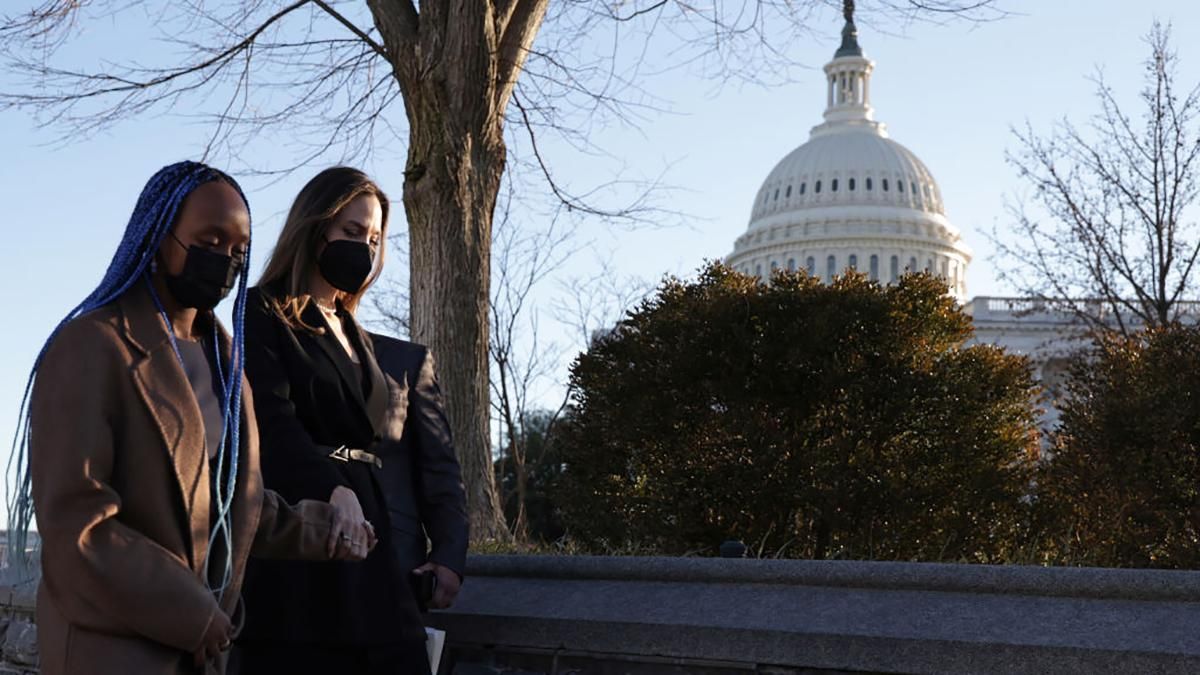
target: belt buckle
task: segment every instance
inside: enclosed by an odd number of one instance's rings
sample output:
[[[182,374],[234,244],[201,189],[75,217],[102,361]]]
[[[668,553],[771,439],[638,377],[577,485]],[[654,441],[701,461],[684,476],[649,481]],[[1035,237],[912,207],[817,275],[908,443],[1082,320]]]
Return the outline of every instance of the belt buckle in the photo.
[[[328,457],[344,462],[349,462],[351,458],[349,449],[344,444],[335,449]]]

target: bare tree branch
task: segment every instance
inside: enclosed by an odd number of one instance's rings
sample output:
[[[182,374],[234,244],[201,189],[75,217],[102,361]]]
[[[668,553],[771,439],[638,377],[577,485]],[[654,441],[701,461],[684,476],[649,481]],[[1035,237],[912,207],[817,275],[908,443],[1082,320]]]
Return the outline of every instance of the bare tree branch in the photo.
[[[1181,97],[1175,93],[1177,55],[1169,49],[1169,28],[1156,24],[1146,38],[1152,52],[1146,63],[1146,82],[1140,97],[1143,109],[1140,127],[1124,110],[1100,72],[1095,79],[1100,111],[1092,118],[1089,135],[1064,119],[1049,137],[1039,137],[1028,127],[1014,134],[1021,148],[1007,159],[1033,189],[1032,197],[1046,217],[1045,223],[1031,216],[1023,204],[1011,209],[1019,235],[1012,244],[995,232],[993,240],[1008,266],[1004,279],[1017,282],[1018,290],[1068,308],[1093,330],[1126,332],[1143,327],[1161,326],[1200,312],[1193,299],[1198,288],[1193,272],[1200,253],[1200,230],[1192,214],[1199,192],[1194,172],[1200,159],[1200,136],[1195,124],[1200,113],[1200,84]]]

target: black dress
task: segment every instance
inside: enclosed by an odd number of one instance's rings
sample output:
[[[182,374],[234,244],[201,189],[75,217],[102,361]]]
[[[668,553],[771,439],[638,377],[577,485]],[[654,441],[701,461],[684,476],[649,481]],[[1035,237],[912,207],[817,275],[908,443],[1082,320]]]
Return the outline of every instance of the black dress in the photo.
[[[247,675],[262,673],[328,673],[330,661],[344,664],[338,672],[403,673],[428,672],[424,645],[425,631],[408,580],[408,570],[401,568],[389,545],[390,526],[376,467],[368,462],[336,460],[329,455],[340,446],[374,452],[388,407],[388,391],[368,338],[350,314],[339,308],[345,331],[359,358],[356,365],[328,328],[322,334],[289,326],[271,309],[263,288],[249,291],[245,322],[246,368],[260,429],[261,467],[265,487],[278,491],[289,503],[304,499],[328,500],[336,486],[352,489],[381,541],[363,562],[249,561],[245,585],[246,623],[233,662]],[[309,326],[325,327],[325,319],[312,302],[302,318]]]

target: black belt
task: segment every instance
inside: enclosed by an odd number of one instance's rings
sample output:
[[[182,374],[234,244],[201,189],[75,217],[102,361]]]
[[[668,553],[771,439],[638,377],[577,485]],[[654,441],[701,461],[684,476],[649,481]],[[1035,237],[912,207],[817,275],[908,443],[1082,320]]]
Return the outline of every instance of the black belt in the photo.
[[[328,457],[345,462],[358,461],[371,464],[380,469],[383,469],[383,462],[377,455],[358,449],[347,448],[343,445],[335,449]]]

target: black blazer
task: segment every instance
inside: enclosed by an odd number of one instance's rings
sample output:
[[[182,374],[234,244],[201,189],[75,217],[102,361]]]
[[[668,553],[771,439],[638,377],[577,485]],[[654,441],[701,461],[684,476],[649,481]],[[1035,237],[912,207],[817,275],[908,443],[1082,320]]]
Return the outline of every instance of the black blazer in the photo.
[[[385,464],[379,474],[391,523],[391,545],[403,568],[414,569],[429,560],[463,575],[468,544],[468,524],[463,483],[435,371],[433,357],[425,346],[377,334],[370,334],[377,361],[391,394],[379,444]]]
[[[246,594],[247,624],[239,642],[306,643],[316,645],[376,645],[424,639],[424,631],[408,579],[408,570],[401,570],[391,548],[388,510],[383,500],[377,467],[360,461],[345,462],[328,457],[339,445],[380,453],[376,443],[385,424],[389,391],[375,360],[371,340],[346,312],[347,335],[359,354],[361,365],[354,364],[334,336],[289,327],[270,307],[263,289],[250,289],[245,314],[246,373],[253,392],[261,439],[261,463],[264,485],[281,493],[287,500],[312,499],[327,500],[338,485],[352,488],[381,540],[365,561],[319,563],[255,561],[247,571]],[[302,317],[309,326],[325,327],[320,310],[311,304]]]

